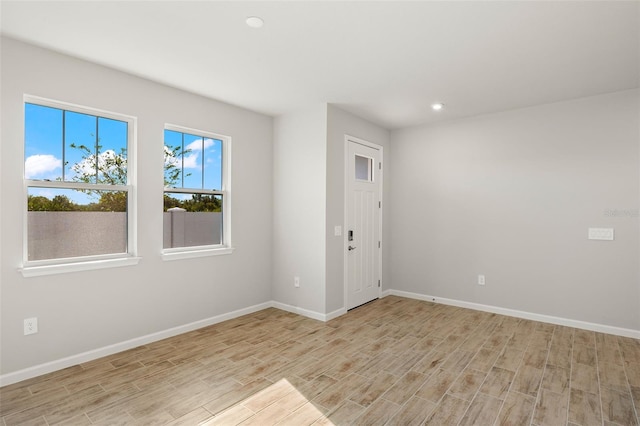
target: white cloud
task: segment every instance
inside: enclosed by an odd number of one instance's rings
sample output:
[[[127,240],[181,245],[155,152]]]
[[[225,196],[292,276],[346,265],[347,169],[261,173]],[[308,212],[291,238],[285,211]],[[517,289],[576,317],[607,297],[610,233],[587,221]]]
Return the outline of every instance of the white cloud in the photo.
[[[198,151],[202,150],[202,140],[200,139],[196,139],[196,140],[187,145],[185,148],[186,151]],[[204,140],[204,148],[206,149],[211,147],[214,145],[214,141],[212,139],[208,138]]]
[[[197,168],[201,167],[198,163],[198,156],[199,154],[197,150],[185,155],[183,159],[184,164],[180,159],[176,157],[171,149],[165,145],[164,147],[165,165],[172,165],[176,167],[193,168]],[[196,142],[194,142],[189,145],[192,145]]]
[[[186,153],[183,158],[183,163],[176,157],[170,147],[164,145],[165,161],[165,165],[173,165],[179,167],[183,165],[184,169],[188,169],[201,168],[202,166],[198,159],[203,146],[201,139],[197,139],[185,146],[185,151]],[[204,140],[204,148],[207,149],[213,147],[215,143],[214,139],[208,138]]]
[[[165,145],[164,148],[165,165],[170,166],[168,165],[179,166],[180,161],[175,156],[173,152],[169,147]]]
[[[38,177],[43,178],[47,178],[46,174],[54,171],[62,167],[62,160],[55,157],[55,156],[47,154],[43,155],[39,154],[27,157],[25,161],[25,178],[29,179]]]
[[[76,173],[77,176],[95,176],[96,172],[96,166],[95,155],[90,155],[72,166],[72,170]],[[107,150],[100,153],[97,158],[98,160],[98,168],[101,172],[114,171],[117,167],[114,163],[115,159],[120,156],[112,150]],[[123,158],[123,167],[126,168],[126,159]]]
[[[200,168],[201,166],[198,162],[198,153],[196,152],[194,153],[185,155],[184,158],[184,167],[185,169],[190,168]]]

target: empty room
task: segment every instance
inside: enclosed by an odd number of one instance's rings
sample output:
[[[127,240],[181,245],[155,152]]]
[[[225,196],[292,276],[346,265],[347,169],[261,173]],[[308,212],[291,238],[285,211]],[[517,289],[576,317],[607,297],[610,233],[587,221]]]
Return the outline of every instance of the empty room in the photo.
[[[636,425],[640,426],[640,1],[10,1],[0,2],[0,425]]]

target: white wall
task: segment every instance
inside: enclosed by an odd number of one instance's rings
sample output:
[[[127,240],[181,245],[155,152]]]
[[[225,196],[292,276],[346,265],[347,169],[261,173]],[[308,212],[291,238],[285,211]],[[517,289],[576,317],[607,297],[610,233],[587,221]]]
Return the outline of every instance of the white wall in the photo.
[[[273,156],[274,162],[273,193],[273,262],[272,293],[274,301],[284,304],[296,311],[317,317],[325,313],[325,255],[326,151],[326,134],[327,108],[324,103],[301,111],[277,117],[274,122],[274,135]],[[294,288],[294,276],[300,276],[300,288]]]
[[[328,105],[327,164],[327,176],[326,185],[327,189],[326,212],[326,306],[326,312],[331,313],[345,307],[344,294],[344,238],[346,231],[344,222],[345,172],[344,158],[345,154],[345,135],[353,136],[384,147],[384,177],[383,198],[389,193],[390,183],[389,168],[391,152],[389,141],[389,131],[342,110],[334,105]],[[383,259],[382,263],[383,275],[383,289],[387,288],[390,281],[390,248],[386,243],[390,236],[389,203],[383,202],[383,209]],[[334,229],[336,225],[342,226],[344,236],[340,237],[334,236]]]
[[[344,226],[344,138],[346,133],[386,147],[385,156],[389,153],[389,132],[373,124],[331,105],[322,104],[305,110],[276,117],[274,127],[274,204],[273,295],[274,301],[284,304],[287,309],[322,319],[326,314],[335,314],[345,308],[343,275],[344,257],[343,237],[334,237],[334,226]],[[384,253],[383,269],[388,272],[388,252]],[[301,280],[300,288],[294,288],[293,279],[297,274]],[[383,229],[388,235],[388,225]]]
[[[636,330],[640,330],[639,220],[639,148],[640,114],[638,91],[622,92],[517,110],[431,126],[392,131],[393,152],[391,172],[392,288],[399,290]],[[588,227],[615,227],[615,241],[588,241]],[[476,285],[477,274],[486,274],[486,286]],[[607,215],[607,209],[626,213],[617,217]]]
[[[333,236],[333,226],[344,225],[344,133],[385,146],[383,288],[412,292],[627,328],[640,330],[640,219],[636,216],[605,216],[605,209],[637,213],[640,196],[640,110],[637,90],[507,112],[441,124],[389,132],[326,103],[275,119],[2,37],[0,184],[1,375],[273,300],[307,315],[320,316],[343,308],[343,239]],[[138,117],[138,239],[141,262],[132,267],[25,278],[18,271],[22,258],[23,93],[127,114]],[[233,138],[232,207],[233,255],[165,262],[161,260],[162,235],[163,127],[166,122],[228,135]],[[586,241],[587,227],[615,227],[615,242]],[[40,333],[23,337],[22,320],[34,316],[39,318]],[[479,272],[488,278],[484,288],[475,284]],[[301,276],[301,288],[293,288],[293,275]]]
[[[1,373],[5,374],[29,367],[254,305],[270,301],[272,218],[272,118],[161,85],[107,68],[75,59],[2,37],[1,170],[0,198],[2,202],[1,243]],[[138,241],[141,260],[137,266],[28,278],[23,278],[18,269],[22,261],[23,197],[23,97],[24,93],[131,115],[138,117]],[[163,127],[166,122],[228,135],[233,138],[232,196],[233,244],[236,249],[232,255],[163,262],[160,256],[163,238],[162,202],[163,186]],[[23,318],[39,317],[39,334],[23,336]]]

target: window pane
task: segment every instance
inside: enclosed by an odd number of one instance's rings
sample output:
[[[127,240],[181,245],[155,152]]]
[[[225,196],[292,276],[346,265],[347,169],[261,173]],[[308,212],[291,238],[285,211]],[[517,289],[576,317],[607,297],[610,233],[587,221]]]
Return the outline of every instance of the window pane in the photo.
[[[25,178],[37,180],[61,180],[63,159],[62,146],[62,110],[28,103],[25,106]]]
[[[163,248],[186,247],[222,244],[223,239],[222,230],[222,203],[223,199],[221,195],[213,195],[193,193],[189,194],[165,192],[164,199],[163,227],[164,225],[163,242]]]
[[[164,130],[164,183],[165,187],[182,187],[182,133],[169,130]]]
[[[77,190],[30,187],[28,191],[28,261],[38,260],[122,253],[127,253],[127,191],[92,191],[88,193]]]
[[[184,171],[184,188],[203,189],[202,172],[203,169],[202,158],[204,139],[203,137],[184,133],[184,159],[183,163]]]
[[[204,141],[204,185],[203,189],[214,190],[222,190],[222,140],[207,138]]]
[[[360,180],[372,181],[372,159],[363,156],[355,155],[355,179]]]
[[[99,117],[98,122],[98,182],[107,184],[122,185],[127,185],[127,123],[122,121]]]
[[[90,183],[96,183],[96,175],[97,171],[96,158],[97,118],[96,116],[69,111],[64,111],[64,117],[65,159],[65,181],[72,181]]]
[[[32,180],[49,180],[47,187],[33,186],[28,181],[27,237],[27,261],[70,258],[101,255],[124,254],[128,253],[128,209],[129,192],[125,190],[93,190],[89,184],[127,185],[127,156],[129,123],[126,118],[116,119],[101,117],[95,114],[67,110],[61,104],[59,109],[26,102],[25,107],[25,178]]]

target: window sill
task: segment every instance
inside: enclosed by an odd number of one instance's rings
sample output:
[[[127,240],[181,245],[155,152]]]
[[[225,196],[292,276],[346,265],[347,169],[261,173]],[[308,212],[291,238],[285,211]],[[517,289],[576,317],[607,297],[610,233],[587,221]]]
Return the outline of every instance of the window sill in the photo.
[[[164,252],[162,254],[162,259],[165,261],[170,261],[184,259],[204,257],[223,255],[229,255],[234,251],[234,247],[220,247],[222,248],[202,249],[199,250],[195,249],[190,250],[188,249],[178,251]]]
[[[94,260],[81,262],[58,264],[35,266],[27,266],[19,269],[24,277],[31,277],[82,271],[109,268],[137,265],[141,258],[139,257],[127,257],[125,258],[108,259]]]

